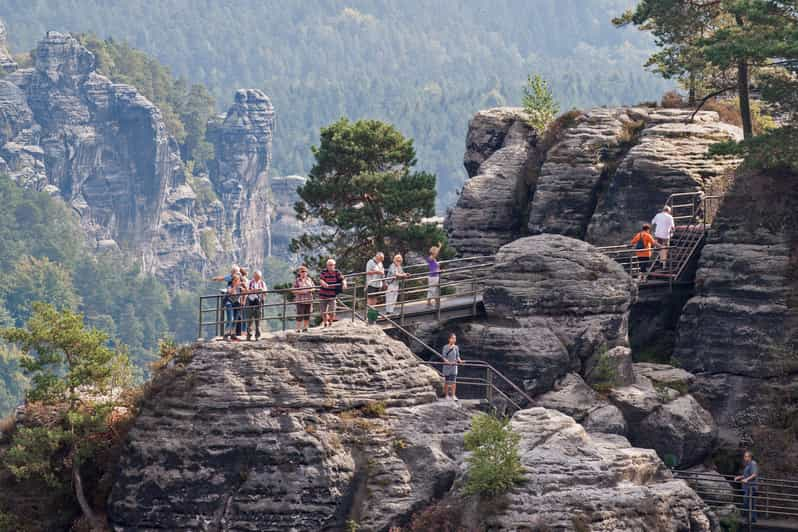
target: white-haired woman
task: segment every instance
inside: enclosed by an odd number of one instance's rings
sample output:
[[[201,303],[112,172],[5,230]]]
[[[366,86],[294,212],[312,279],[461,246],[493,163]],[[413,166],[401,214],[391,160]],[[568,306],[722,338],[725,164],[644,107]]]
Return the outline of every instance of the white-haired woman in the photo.
[[[249,281],[246,300],[246,308],[245,306],[247,340],[251,340],[254,325],[256,340],[260,338],[260,332],[261,310],[264,300],[267,287],[260,270],[256,270],[253,275],[253,279]]]
[[[409,276],[404,271],[402,266],[403,262],[403,258],[401,254],[396,254],[389,268],[387,282],[388,286],[386,294],[386,313],[391,314],[394,312],[395,304],[398,297],[401,280]]]

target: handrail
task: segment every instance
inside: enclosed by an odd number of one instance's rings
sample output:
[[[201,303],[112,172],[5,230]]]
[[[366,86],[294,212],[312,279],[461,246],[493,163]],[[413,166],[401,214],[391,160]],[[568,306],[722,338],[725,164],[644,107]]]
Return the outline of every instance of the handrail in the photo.
[[[523,391],[509,379],[498,370],[490,364],[484,361],[476,360],[465,360],[457,366],[464,367],[476,367],[483,368],[493,376],[499,377],[504,383],[508,385],[517,393],[526,400],[528,405],[532,403],[531,397]],[[410,332],[388,316],[381,312],[372,305],[367,305],[367,309],[371,309],[378,313],[379,318],[390,323],[404,334],[419,344],[430,353],[439,358],[443,359],[440,353],[415,335]],[[485,384],[489,386],[493,392],[497,392],[515,407],[516,411],[522,408],[517,402],[512,399],[491,381]],[[430,365],[443,365],[445,362],[438,362],[426,361],[414,353],[414,354],[422,363]],[[363,320],[362,316],[358,316],[359,319]],[[346,303],[341,302],[344,307]]]
[[[674,478],[692,482],[691,486],[707,505],[722,509],[731,507],[746,513],[745,520],[748,526],[748,530],[752,530],[754,513],[766,518],[773,517],[779,517],[798,518],[798,480],[782,479],[767,477],[757,477],[754,491],[747,493],[741,489],[742,483],[736,480],[734,475],[724,475],[719,473],[697,472],[671,469]],[[726,490],[721,489],[722,485],[726,485]]]

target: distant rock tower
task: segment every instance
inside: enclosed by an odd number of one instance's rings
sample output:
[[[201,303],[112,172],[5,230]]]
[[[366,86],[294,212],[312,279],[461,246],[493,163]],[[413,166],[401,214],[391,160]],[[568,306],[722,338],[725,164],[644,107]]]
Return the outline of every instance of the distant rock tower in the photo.
[[[17,65],[7,48],[7,34],[5,26],[2,20],[0,18],[0,71],[7,73],[13,72],[17,69]]]
[[[262,91],[255,89],[241,89],[235,93],[235,102],[225,115],[221,115],[209,123],[206,137],[215,147],[215,160],[211,162],[210,173],[211,180],[224,206],[225,214],[225,226],[230,233],[232,249],[237,251],[236,260],[251,267],[259,267],[268,251],[272,213],[271,196],[268,174],[271,161],[275,113],[269,98]]]

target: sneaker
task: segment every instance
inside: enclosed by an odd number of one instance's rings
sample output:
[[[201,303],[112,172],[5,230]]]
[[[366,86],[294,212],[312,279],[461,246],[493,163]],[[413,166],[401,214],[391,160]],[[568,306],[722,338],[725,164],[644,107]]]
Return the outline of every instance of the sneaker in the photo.
[[[246,339],[247,341],[251,341],[252,337],[251,339],[251,335],[247,334]]]
[[[459,401],[459,400],[456,396],[452,396],[452,400],[455,401]]]

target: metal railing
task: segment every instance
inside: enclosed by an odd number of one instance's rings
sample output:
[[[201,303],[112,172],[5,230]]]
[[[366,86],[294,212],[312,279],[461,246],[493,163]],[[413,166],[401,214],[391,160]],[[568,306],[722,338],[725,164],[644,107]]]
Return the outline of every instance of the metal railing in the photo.
[[[672,470],[674,477],[685,480],[707,505],[716,510],[718,514],[726,513],[746,524],[749,530],[754,530],[757,524],[766,526],[768,521],[784,522],[791,521],[795,529],[798,529],[798,480],[779,479],[763,477],[758,477],[752,491],[747,495],[743,490],[742,485],[734,476],[715,473]]]
[[[464,360],[456,366],[467,371],[473,370],[471,375],[457,375],[457,387],[464,387],[477,392],[463,398],[474,398],[485,399],[494,410],[502,414],[511,414],[532,403],[532,398],[502,373],[490,364],[480,360]],[[419,344],[434,360],[426,360],[411,350],[421,363],[433,367],[442,375],[442,369],[447,363],[439,352],[395,321],[390,316],[380,312],[373,306],[364,307],[378,313],[378,319],[389,322],[412,342]],[[364,321],[369,319],[352,311],[352,315]]]
[[[628,273],[638,280],[638,284],[648,284],[658,281],[665,281],[670,285],[681,277],[695,252],[704,240],[708,226],[714,218],[720,196],[709,196],[700,191],[671,194],[665,204],[670,206],[675,225],[674,233],[668,246],[656,246],[646,254],[646,250],[639,249],[629,244],[597,248],[623,266]],[[667,250],[666,267],[660,270],[653,269],[657,262],[662,263],[661,256]]]
[[[342,275],[344,282],[334,299],[344,309],[336,312],[336,319],[356,319],[356,313],[370,307],[378,312],[378,322],[404,325],[412,316],[434,317],[439,321],[449,308],[470,309],[469,315],[477,315],[479,308],[484,280],[493,268],[494,256],[477,256],[441,261],[437,286],[431,286],[436,293],[430,293],[428,265],[424,264],[412,265],[405,268],[406,277],[397,279],[390,277],[372,278],[370,282],[381,285],[379,290],[368,292],[365,272]],[[222,337],[234,327],[234,338],[246,333],[246,323],[262,325],[264,331],[287,330],[298,318],[313,320],[320,318],[320,305],[328,302],[330,298],[319,298],[319,286],[314,284],[309,301],[295,301],[295,288],[288,288],[246,293],[230,298],[224,289],[215,294],[200,297],[198,312],[198,339]],[[396,293],[396,301],[388,313],[386,298],[390,290]],[[255,304],[247,303],[247,295],[256,295],[261,299]],[[299,303],[311,306],[308,314],[296,307]],[[228,316],[228,307],[232,307],[232,314]],[[386,320],[389,314],[397,319]]]

